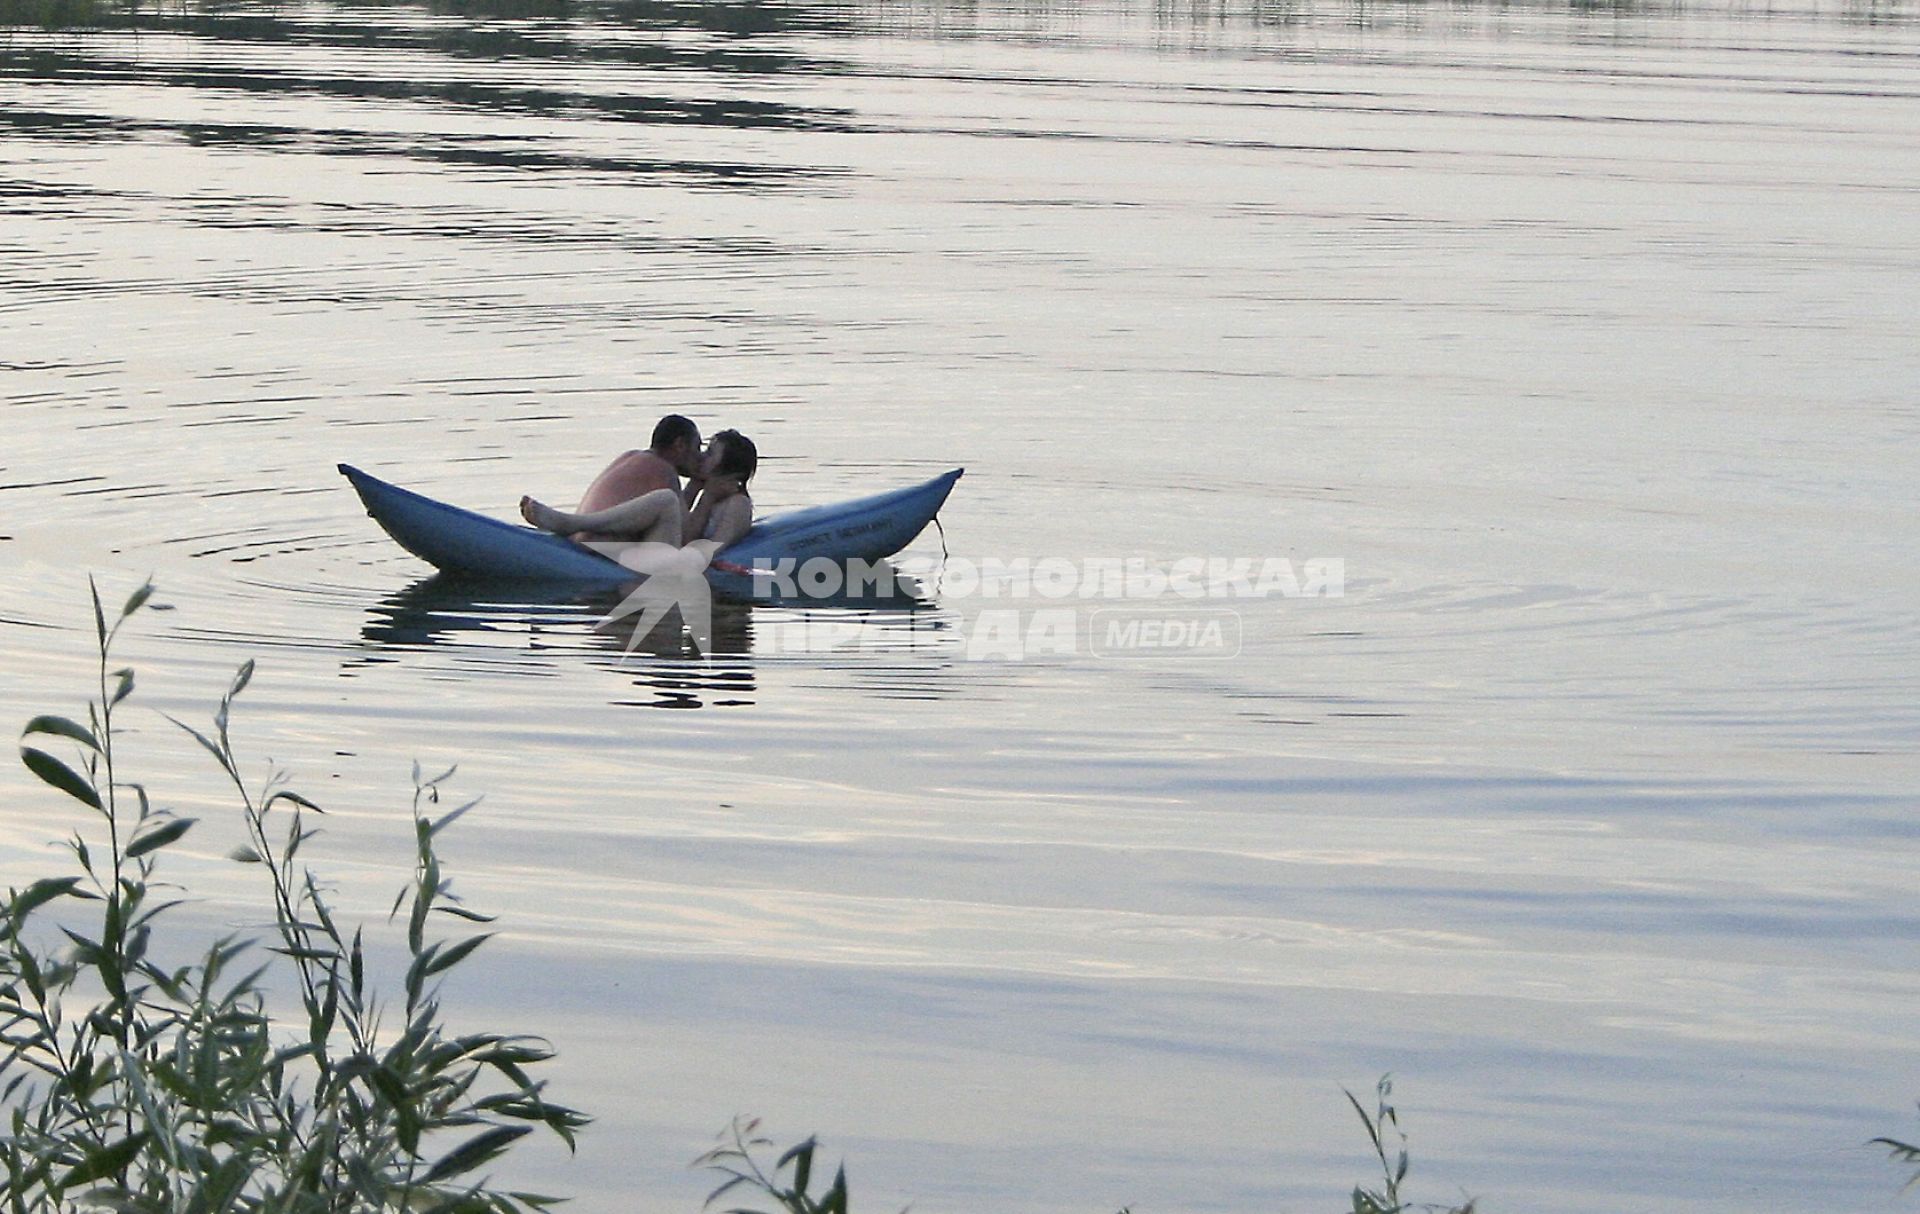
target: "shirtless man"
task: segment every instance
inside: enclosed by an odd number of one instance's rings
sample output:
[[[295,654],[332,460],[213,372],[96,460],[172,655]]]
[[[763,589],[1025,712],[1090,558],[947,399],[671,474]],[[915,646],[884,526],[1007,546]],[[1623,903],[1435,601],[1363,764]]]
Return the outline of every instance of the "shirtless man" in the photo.
[[[679,475],[697,477],[702,453],[701,437],[695,423],[679,414],[663,416],[653,430],[650,449],[629,451],[614,459],[588,487],[575,513],[586,514],[605,510],[666,487],[691,504],[692,494],[682,490]]]
[[[598,511],[562,512],[528,497],[521,498],[521,514],[535,527],[565,535],[672,549],[697,548],[707,560],[746,534],[752,524],[753,506],[747,487],[757,467],[757,449],[751,440],[733,430],[720,431],[688,471],[690,482],[684,494],[676,485],[664,486]],[[615,559],[629,564],[624,553]]]

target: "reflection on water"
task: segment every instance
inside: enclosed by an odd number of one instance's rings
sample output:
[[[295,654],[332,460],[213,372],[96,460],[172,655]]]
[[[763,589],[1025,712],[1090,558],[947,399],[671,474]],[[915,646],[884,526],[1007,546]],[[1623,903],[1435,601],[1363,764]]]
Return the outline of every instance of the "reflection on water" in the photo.
[[[0,670],[18,713],[67,705],[86,678],[85,572],[116,588],[153,574],[177,609],[128,642],[146,705],[192,718],[255,656],[241,740],[329,790],[329,837],[353,864],[379,869],[416,756],[489,795],[451,859],[509,927],[482,993],[559,1038],[567,1097],[603,1116],[580,1156],[529,1183],[621,1214],[696,1208],[671,1178],[713,1128],[746,1109],[845,1147],[873,1200],[1006,1211],[1325,1208],[1359,1175],[1337,1092],[1391,1068],[1417,1097],[1435,1185],[1482,1193],[1487,1208],[1625,1211],[1870,1208],[1893,1187],[1858,1148],[1908,1107],[1916,1006],[1910,841],[1920,719],[1920,556],[1912,542],[1920,257],[1920,28],[1912,3],[1284,3],[1277,0],[803,4],[452,0],[446,3],[245,7],[102,33],[0,37]],[[667,411],[756,435],[769,514],[970,466],[942,518],[956,558],[1344,558],[1345,596],[1222,601],[1245,638],[1235,659],[970,660],[966,634],[983,612],[1030,605],[940,583],[881,601],[791,602],[717,587],[712,640],[607,619],[619,600],[444,583],[384,538],[331,470],[343,460],[506,518],[522,493],[566,500]],[[18,773],[0,775],[0,865],[33,876],[45,804]],[[141,724],[156,789],[190,804],[206,772]]]
[[[619,704],[666,708],[743,707],[756,703],[755,659],[780,660],[842,656],[883,660],[887,654],[952,652],[951,622],[913,583],[894,572],[889,579],[828,595],[783,597],[776,586],[756,586],[747,578],[722,577],[712,602],[709,643],[700,645],[679,608],[650,617],[626,608],[623,591],[533,584],[484,584],[438,574],[409,585],[369,607],[360,630],[361,649],[343,662],[342,670],[395,662],[395,651],[435,649],[476,659],[469,677],[479,682],[500,676],[502,659],[523,656],[530,664],[548,668],[556,658],[610,671],[655,697],[637,700],[621,690],[606,692]]]

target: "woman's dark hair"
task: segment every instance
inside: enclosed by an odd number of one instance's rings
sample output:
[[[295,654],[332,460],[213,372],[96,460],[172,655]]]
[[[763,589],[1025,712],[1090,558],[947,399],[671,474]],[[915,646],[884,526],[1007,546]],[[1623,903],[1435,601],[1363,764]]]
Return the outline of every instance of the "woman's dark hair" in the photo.
[[[664,449],[683,439],[698,443],[698,427],[689,419],[679,414],[671,414],[662,417],[654,427],[649,445],[656,451]]]
[[[752,441],[736,430],[728,429],[719,432],[712,437],[722,443],[720,463],[716,469],[717,475],[736,479],[744,489],[757,468],[757,449]]]

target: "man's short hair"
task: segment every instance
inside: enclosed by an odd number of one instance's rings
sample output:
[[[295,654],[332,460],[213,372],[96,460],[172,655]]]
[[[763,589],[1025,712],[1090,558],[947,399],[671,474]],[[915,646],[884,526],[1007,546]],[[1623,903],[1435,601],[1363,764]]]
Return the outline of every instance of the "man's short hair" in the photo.
[[[679,414],[670,414],[661,418],[653,430],[650,445],[653,450],[662,450],[684,439],[697,444],[699,440],[698,427],[689,419]]]

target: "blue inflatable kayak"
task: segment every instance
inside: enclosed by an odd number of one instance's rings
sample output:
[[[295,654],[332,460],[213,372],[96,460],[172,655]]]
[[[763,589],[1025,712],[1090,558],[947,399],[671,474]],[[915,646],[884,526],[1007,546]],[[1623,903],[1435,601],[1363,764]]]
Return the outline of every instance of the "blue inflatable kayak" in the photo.
[[[351,482],[372,517],[403,548],[447,573],[488,579],[612,584],[632,581],[636,575],[618,563],[562,537],[519,524],[505,522],[413,493],[343,463],[338,469]],[[715,559],[743,566],[786,558],[876,561],[899,552],[931,522],[964,471],[958,468],[923,483],[846,502],[799,510],[755,523],[749,532]]]

